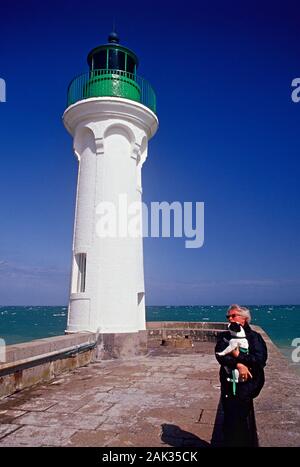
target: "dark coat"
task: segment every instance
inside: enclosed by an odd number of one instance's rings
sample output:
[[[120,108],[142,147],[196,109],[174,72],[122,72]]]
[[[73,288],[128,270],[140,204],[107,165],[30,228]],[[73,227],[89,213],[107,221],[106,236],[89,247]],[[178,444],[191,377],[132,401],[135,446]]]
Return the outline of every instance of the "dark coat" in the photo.
[[[249,346],[249,352],[248,354],[240,352],[239,356],[236,358],[229,354],[225,356],[216,355],[216,357],[221,366],[220,371],[221,392],[223,396],[227,397],[232,395],[232,383],[227,381],[228,375],[225,367],[232,369],[236,368],[237,363],[241,363],[247,366],[253,377],[248,379],[246,382],[237,383],[237,397],[242,400],[247,400],[255,398],[260,392],[264,384],[264,369],[267,359],[267,348],[264,340],[260,334],[255,331],[246,323],[244,326],[246,336]],[[228,342],[232,337],[229,331],[225,331],[219,335],[215,349],[215,352],[221,352],[228,346]]]

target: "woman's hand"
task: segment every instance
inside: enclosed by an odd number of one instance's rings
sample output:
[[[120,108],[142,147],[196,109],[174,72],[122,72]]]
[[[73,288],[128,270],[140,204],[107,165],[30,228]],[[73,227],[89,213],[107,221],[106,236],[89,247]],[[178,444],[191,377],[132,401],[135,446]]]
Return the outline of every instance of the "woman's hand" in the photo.
[[[243,365],[242,363],[238,363],[237,366],[237,368],[239,372],[239,379],[243,382],[247,381],[250,378],[252,378],[252,375],[249,370],[247,366]]]
[[[230,356],[231,355],[236,358],[239,356],[239,349],[237,346],[237,348],[230,352]]]

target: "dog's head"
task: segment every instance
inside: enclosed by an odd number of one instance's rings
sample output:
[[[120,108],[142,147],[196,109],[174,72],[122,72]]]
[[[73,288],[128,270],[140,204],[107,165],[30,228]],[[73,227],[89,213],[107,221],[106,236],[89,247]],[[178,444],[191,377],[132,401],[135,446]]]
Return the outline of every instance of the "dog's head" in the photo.
[[[239,323],[233,322],[228,325],[228,329],[229,329],[232,335],[239,335],[240,333],[240,337],[241,337],[245,335],[245,333],[243,328]]]

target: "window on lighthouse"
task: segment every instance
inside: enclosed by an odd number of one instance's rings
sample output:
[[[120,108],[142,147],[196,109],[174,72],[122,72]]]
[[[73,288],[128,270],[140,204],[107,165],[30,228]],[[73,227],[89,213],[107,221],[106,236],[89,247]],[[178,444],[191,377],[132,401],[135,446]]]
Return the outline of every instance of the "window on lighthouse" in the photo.
[[[107,55],[106,50],[102,50],[95,54],[94,53],[93,60],[93,69],[106,69],[107,67]]]
[[[76,293],[81,293],[85,292],[86,284],[86,253],[80,253],[75,256],[77,267],[77,288]]]
[[[135,63],[133,59],[129,54],[127,57],[127,72],[134,74],[135,70]]]
[[[125,55],[123,52],[116,49],[111,49],[109,50],[108,63],[108,68],[111,69],[121,70],[125,70]]]

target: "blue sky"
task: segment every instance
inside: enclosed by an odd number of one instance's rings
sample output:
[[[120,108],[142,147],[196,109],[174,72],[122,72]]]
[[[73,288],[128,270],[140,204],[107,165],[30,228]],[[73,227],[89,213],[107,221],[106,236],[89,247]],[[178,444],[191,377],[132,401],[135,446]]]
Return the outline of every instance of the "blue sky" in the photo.
[[[149,157],[143,169],[144,201],[203,201],[205,205],[205,245],[198,249],[184,249],[184,239],[144,239],[146,304],[227,304],[233,302],[248,304],[300,304],[300,217],[299,212],[300,190],[300,139],[299,135],[300,105],[291,101],[291,81],[300,75],[300,8],[296,2],[230,1],[176,3],[152,1],[149,5],[139,2],[55,1],[43,2],[34,1],[7,3],[1,6],[0,57],[0,75],[7,83],[7,103],[0,103],[1,136],[0,141],[1,170],[0,175],[0,304],[65,305],[68,299],[77,163],[73,155],[71,138],[64,128],[61,117],[65,107],[67,86],[73,77],[87,70],[86,56],[93,47],[106,42],[114,17],[122,44],[133,49],[140,58],[139,74],[150,81],[157,94],[160,129],[149,145]]]

